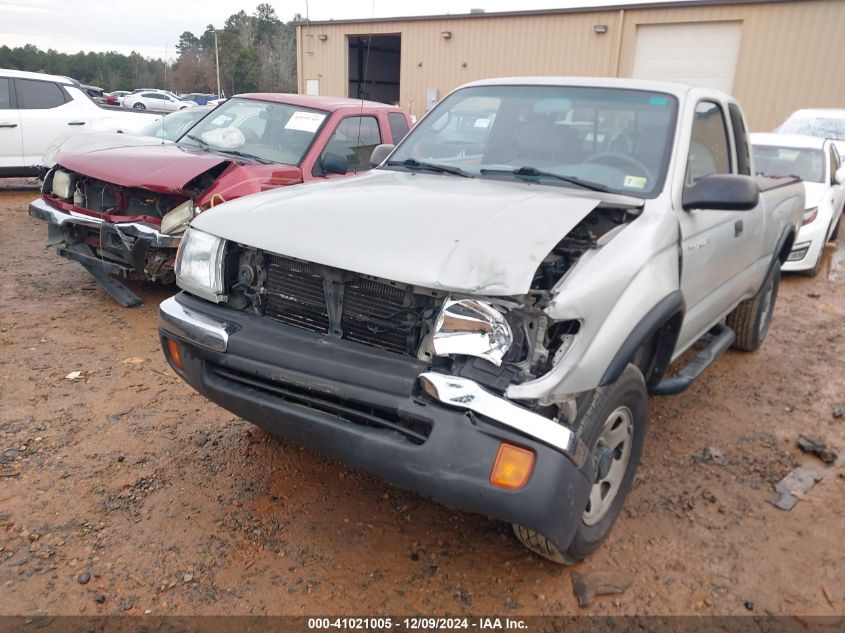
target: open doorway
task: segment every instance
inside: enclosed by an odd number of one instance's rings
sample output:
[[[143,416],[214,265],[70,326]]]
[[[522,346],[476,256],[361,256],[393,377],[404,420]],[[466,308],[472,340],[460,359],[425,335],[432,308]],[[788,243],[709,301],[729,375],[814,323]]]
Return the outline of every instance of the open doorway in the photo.
[[[400,79],[401,35],[397,34],[385,35],[380,34],[371,36],[365,35],[348,35],[349,82],[348,87],[348,97],[359,98],[392,104],[400,101]]]

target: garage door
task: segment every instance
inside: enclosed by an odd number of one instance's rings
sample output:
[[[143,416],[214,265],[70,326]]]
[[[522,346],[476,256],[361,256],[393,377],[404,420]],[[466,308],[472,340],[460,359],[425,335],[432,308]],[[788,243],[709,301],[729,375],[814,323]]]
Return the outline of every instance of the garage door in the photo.
[[[638,25],[632,78],[673,81],[720,89],[731,94],[740,42],[742,25],[740,21],[725,22]]]

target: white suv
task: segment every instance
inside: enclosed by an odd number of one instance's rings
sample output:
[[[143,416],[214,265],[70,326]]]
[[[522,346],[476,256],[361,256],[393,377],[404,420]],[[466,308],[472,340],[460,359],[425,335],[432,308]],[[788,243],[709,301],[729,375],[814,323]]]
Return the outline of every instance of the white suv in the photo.
[[[0,69],[0,177],[33,175],[38,173],[45,151],[59,137],[86,131],[117,131],[136,132],[158,117],[150,114],[129,113],[103,109],[88,96],[76,81],[66,77],[5,69]]]

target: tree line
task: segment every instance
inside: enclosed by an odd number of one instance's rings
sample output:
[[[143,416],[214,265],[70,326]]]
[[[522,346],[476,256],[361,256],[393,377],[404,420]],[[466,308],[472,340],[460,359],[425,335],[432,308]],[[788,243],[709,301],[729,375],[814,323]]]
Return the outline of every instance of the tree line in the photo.
[[[44,51],[32,45],[12,48],[0,45],[0,67],[68,76],[86,84],[99,86],[108,91],[161,87],[178,92],[217,92],[217,79],[214,38],[216,33],[218,42],[221,90],[227,95],[245,92],[296,92],[296,22],[302,19],[298,14],[289,22],[281,21],[270,4],[261,3],[251,15],[241,10],[227,18],[221,30],[209,24],[200,36],[185,30],[176,44],[177,59],[166,67],[166,81],[164,60],[146,58],[136,52],[126,55],[116,52],[96,53],[92,52],[62,53],[52,49]]]

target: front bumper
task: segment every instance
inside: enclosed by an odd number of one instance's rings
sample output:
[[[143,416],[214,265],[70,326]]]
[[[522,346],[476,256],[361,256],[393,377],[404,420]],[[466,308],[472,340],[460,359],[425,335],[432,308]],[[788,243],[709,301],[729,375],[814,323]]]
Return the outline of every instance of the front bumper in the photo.
[[[394,484],[451,506],[536,529],[563,550],[569,545],[581,519],[595,475],[594,463],[583,444],[563,427],[502,399],[461,378],[450,386],[450,377],[425,372],[429,366],[419,361],[306,331],[254,315],[214,305],[182,293],[162,303],[158,314],[161,341],[173,369],[195,389],[224,408],[280,436],[373,473]],[[517,491],[494,487],[488,480],[502,441],[534,450],[535,467],[527,483]],[[448,407],[420,388],[421,373],[438,383]],[[167,349],[167,338],[177,341],[182,369],[175,366]],[[489,414],[522,419],[520,423],[492,419]],[[540,421],[560,429],[559,434]]]
[[[111,274],[130,279],[158,279],[172,271],[172,264],[168,264],[174,257],[182,237],[163,234],[151,226],[135,222],[113,223],[96,217],[55,208],[42,198],[38,198],[29,204],[29,215],[48,223],[48,245],[56,245],[59,255],[83,263],[95,264]],[[149,257],[155,252],[156,258]]]
[[[828,227],[823,217],[818,217],[815,221],[800,228],[791,251],[781,268],[784,271],[800,271],[812,269],[818,261],[826,244]]]

